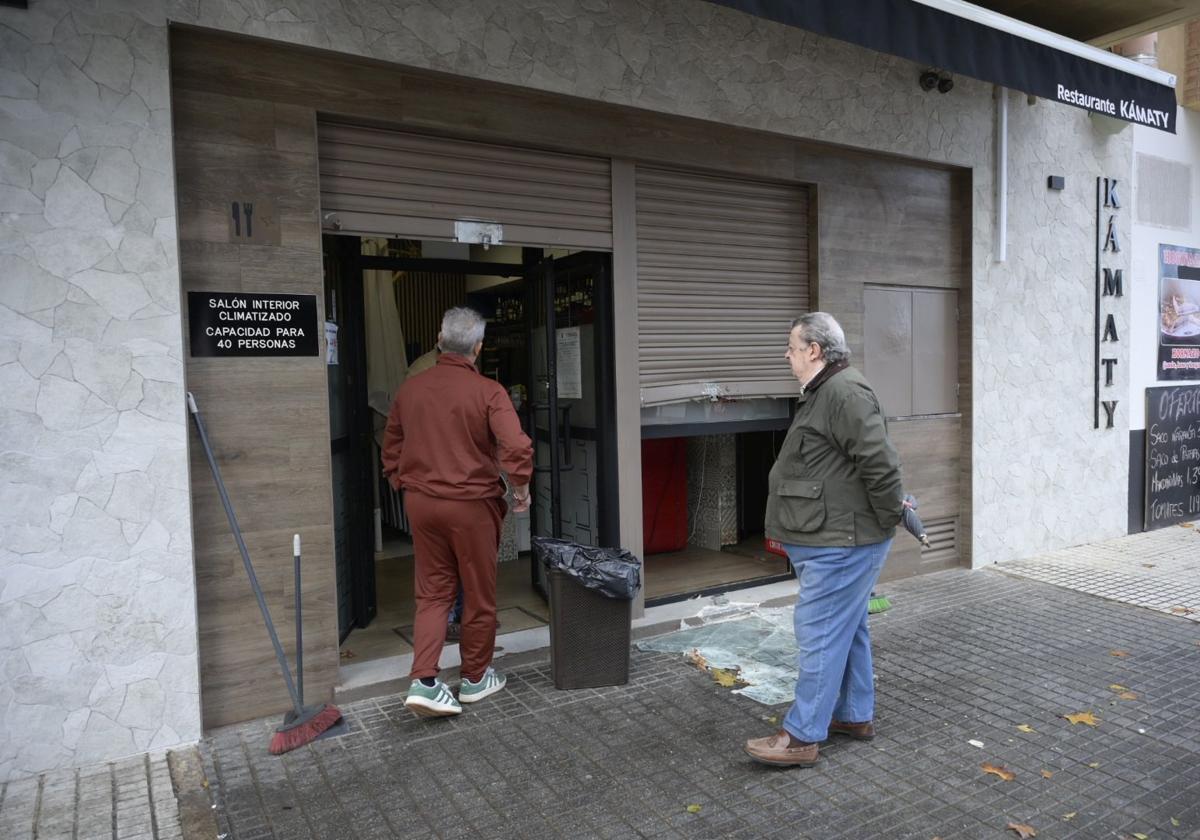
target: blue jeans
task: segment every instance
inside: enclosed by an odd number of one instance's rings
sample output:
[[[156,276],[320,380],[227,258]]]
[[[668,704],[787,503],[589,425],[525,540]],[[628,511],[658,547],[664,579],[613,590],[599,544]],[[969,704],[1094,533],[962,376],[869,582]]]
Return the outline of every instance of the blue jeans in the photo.
[[[819,743],[827,738],[829,721],[866,722],[874,718],[873,668],[867,619],[868,601],[891,544],[891,539],[881,543],[847,548],[784,545],[800,584],[794,612],[794,625],[798,648],[798,675],[794,702],[781,724],[797,740]]]

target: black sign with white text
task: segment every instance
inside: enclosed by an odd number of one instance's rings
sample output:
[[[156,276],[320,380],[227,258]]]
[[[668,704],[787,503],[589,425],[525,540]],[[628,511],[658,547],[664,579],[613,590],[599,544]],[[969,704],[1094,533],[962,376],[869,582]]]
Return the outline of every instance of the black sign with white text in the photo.
[[[188,292],[190,348],[192,357],[231,356],[315,356],[319,353],[316,295],[212,292]]]
[[[1146,496],[1145,529],[1152,530],[1181,522],[1200,519],[1200,385],[1147,388],[1146,453]]]

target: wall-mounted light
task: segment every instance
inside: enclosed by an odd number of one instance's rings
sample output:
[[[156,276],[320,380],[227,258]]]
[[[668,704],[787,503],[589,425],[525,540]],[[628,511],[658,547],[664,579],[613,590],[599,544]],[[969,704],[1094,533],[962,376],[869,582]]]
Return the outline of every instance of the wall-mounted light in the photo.
[[[927,92],[935,89],[944,94],[950,92],[954,86],[954,81],[950,74],[943,71],[939,71],[935,69],[927,69],[921,73],[919,80],[919,84],[922,89]]]
[[[1053,175],[1048,176],[1047,185],[1050,190],[1060,191],[1064,189],[1065,185],[1065,180],[1064,176]]]

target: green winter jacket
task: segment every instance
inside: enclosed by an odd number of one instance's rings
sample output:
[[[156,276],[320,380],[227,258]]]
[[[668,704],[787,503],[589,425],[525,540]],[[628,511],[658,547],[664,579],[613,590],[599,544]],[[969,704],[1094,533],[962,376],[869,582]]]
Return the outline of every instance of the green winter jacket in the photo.
[[[784,543],[808,546],[857,546],[879,543],[893,536],[901,515],[903,497],[899,456],[887,437],[886,422],[876,397],[863,376],[853,367],[844,367],[825,378],[820,375],[799,399],[796,415],[769,476],[769,492],[765,523],[767,536]]]

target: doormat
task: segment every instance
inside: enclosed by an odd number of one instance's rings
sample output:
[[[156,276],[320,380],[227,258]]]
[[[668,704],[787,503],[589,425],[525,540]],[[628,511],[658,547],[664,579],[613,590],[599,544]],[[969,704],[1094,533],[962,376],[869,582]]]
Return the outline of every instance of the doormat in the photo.
[[[546,619],[520,606],[502,608],[497,610],[498,627],[497,632],[509,633],[544,626],[548,623]],[[409,624],[393,628],[394,632],[409,645],[413,645],[413,625]]]

